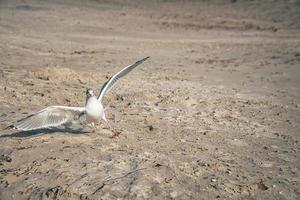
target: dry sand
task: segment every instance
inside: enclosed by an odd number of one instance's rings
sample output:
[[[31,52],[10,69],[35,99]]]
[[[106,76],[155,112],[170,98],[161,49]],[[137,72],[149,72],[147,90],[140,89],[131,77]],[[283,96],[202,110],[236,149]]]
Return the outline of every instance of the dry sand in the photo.
[[[172,199],[300,199],[299,146],[300,110],[300,1],[274,1],[232,1],[118,1],[6,1],[0,0],[0,136],[0,199]],[[29,132],[17,132],[13,130],[4,130],[6,126],[49,105],[63,105],[82,106],[85,102],[85,88],[90,87],[97,91],[107,78],[125,66],[145,56],[151,56],[150,60],[146,62],[127,76],[106,96],[104,104],[109,107],[107,114],[114,127],[122,129],[121,137],[112,140],[110,130],[99,128],[96,133],[88,133],[84,131],[48,130]]]

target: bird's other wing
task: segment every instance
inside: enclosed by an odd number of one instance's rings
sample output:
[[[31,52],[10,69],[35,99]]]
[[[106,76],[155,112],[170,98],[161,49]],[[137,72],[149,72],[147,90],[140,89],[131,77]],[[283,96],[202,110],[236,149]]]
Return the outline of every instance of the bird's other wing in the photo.
[[[98,96],[98,101],[101,101],[103,97],[113,86],[118,80],[127,74],[136,67],[142,63],[150,57],[146,57],[124,68],[120,71],[114,75],[110,77],[106,83],[104,83],[100,90],[100,92]]]
[[[57,106],[50,106],[46,108],[17,122],[13,126],[18,129],[27,131],[29,130],[33,130],[45,128],[54,127],[65,124],[65,123],[70,122],[76,119],[81,114],[85,112],[85,107],[77,107]]]

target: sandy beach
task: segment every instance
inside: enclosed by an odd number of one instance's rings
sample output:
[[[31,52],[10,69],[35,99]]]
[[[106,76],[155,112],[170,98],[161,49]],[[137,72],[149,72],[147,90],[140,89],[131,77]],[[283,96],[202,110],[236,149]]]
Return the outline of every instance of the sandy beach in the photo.
[[[160,0],[156,1],[102,0],[78,1],[0,0],[0,196],[0,200],[51,199],[59,200],[140,199],[270,199],[284,200],[300,199],[300,47],[300,1],[271,0],[267,1],[226,0],[216,1]],[[50,105],[85,106],[85,88],[93,88],[97,94],[102,84],[112,75],[128,65],[147,56],[151,57],[121,80],[104,98],[104,106],[108,108],[106,114],[113,127],[122,130],[119,138],[111,138],[112,132],[103,125],[94,132],[85,131],[77,126],[69,130],[61,129],[50,129],[24,132],[5,128],[13,123]]]

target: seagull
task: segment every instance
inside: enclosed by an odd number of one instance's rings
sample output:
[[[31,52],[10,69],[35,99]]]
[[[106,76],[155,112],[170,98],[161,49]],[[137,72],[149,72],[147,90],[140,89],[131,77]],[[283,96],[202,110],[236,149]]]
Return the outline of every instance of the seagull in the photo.
[[[46,108],[19,121],[12,125],[14,128],[25,131],[55,127],[62,125],[66,125],[79,120],[81,116],[86,115],[85,123],[90,126],[96,131],[95,125],[99,124],[102,119],[113,132],[113,137],[118,136],[121,132],[113,128],[109,123],[105,115],[105,110],[103,105],[102,100],[105,95],[115,84],[118,80],[127,74],[150,57],[146,57],[132,64],[127,66],[117,73],[112,76],[103,84],[101,88],[98,96],[95,95],[93,90],[88,88],[86,91],[86,103],[84,107],[74,107],[55,105],[47,107]]]

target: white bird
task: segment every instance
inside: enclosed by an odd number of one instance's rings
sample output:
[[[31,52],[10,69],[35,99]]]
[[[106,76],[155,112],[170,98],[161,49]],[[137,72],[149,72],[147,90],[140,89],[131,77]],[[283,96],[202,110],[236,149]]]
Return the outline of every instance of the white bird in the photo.
[[[55,127],[68,124],[73,122],[79,120],[80,116],[86,115],[86,124],[91,125],[95,130],[95,124],[98,124],[102,119],[112,130],[114,134],[113,136],[117,136],[120,132],[119,132],[111,127],[106,118],[104,112],[105,110],[101,101],[106,93],[111,89],[118,80],[127,74],[136,67],[149,58],[150,57],[146,57],[126,67],[114,75],[109,78],[103,85],[100,90],[98,97],[96,97],[92,89],[86,89],[86,102],[85,107],[79,107],[57,106],[49,106],[42,110],[19,121],[13,125],[17,129],[26,131],[46,128]]]

